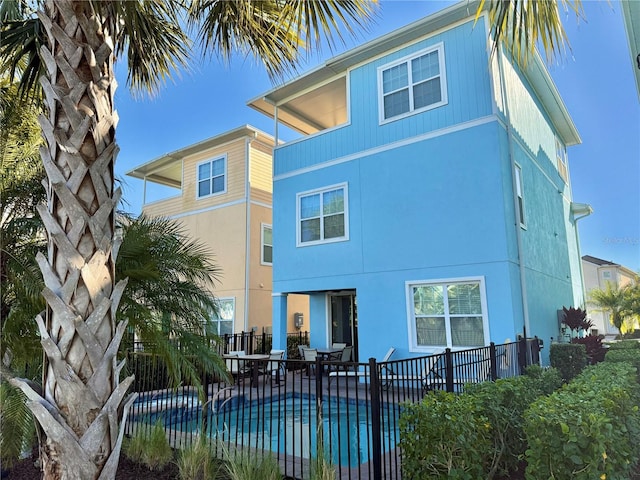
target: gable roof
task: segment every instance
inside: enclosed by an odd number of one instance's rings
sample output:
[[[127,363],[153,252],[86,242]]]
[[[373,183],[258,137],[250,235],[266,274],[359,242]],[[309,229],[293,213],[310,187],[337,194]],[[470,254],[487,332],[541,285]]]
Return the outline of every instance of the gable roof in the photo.
[[[478,0],[463,0],[451,6],[327,60],[316,68],[248,101],[249,106],[272,118],[277,117],[278,121],[303,134],[311,134],[323,129],[330,120],[329,115],[346,117],[346,101],[339,100],[339,96],[346,98],[346,75],[348,70],[370,59],[413,42],[424,36],[442,29],[465,19],[473,19],[479,4]],[[577,144],[581,141],[576,128],[539,54],[536,51],[532,58],[523,69],[533,88],[536,92],[565,144],[569,146]],[[318,104],[325,104],[325,110],[319,117]],[[307,97],[311,94],[315,95],[312,102]]]
[[[274,145],[274,140],[272,136],[250,125],[244,125],[163,155],[145,163],[135,167],[127,172],[126,175],[140,179],[145,179],[159,184],[177,188],[181,188],[182,178],[182,160],[190,155],[245,137],[256,138],[260,138],[267,143]]]

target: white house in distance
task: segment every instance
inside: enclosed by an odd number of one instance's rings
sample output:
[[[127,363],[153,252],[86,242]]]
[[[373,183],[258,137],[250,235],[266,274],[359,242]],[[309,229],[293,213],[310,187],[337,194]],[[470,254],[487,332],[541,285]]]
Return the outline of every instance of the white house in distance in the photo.
[[[635,284],[638,275],[630,269],[624,266],[592,256],[586,255],[582,257],[582,262],[585,290],[588,298],[591,291],[595,289],[605,290],[608,282],[619,288],[629,285]],[[597,329],[598,333],[602,334],[609,338],[614,337],[620,333],[618,329],[612,325],[607,312],[597,311],[595,307],[590,309],[587,305],[588,317],[593,323],[593,329]]]

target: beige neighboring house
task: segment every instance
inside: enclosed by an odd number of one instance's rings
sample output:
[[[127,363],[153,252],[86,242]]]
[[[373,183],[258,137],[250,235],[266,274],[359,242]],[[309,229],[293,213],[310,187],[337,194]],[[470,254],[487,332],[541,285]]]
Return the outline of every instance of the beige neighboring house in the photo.
[[[190,235],[206,245],[215,256],[214,261],[221,269],[222,273],[213,293],[219,301],[220,314],[211,320],[211,327],[218,335],[254,330],[260,334],[263,328],[270,334],[272,322],[272,161],[273,137],[249,125],[245,125],[167,154],[132,169],[126,174],[145,181],[143,213],[149,216],[162,216],[179,220]],[[308,320],[308,297],[295,295],[289,298],[288,331],[295,332],[294,318],[300,312]],[[176,189],[177,193],[147,203],[148,182]]]
[[[597,289],[604,290],[608,282],[620,288],[636,282],[637,274],[628,268],[618,264],[591,256],[585,254],[582,258],[583,273],[587,298],[592,290]],[[620,333],[618,329],[612,325],[609,319],[609,313],[605,312],[596,311],[595,307],[591,307],[587,306],[588,317],[594,324],[593,328],[599,333],[609,337],[617,335]]]

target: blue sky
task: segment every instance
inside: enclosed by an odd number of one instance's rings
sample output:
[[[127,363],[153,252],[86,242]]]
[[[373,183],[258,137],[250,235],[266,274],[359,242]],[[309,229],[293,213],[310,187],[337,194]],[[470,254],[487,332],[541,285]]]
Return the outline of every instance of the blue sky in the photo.
[[[577,22],[573,14],[568,14],[565,23],[572,49],[564,58],[548,67],[582,139],[582,144],[568,149],[570,174],[574,201],[591,204],[595,213],[579,222],[581,253],[622,264],[640,272],[640,106],[634,80],[619,1],[585,0],[584,5],[586,19]],[[126,85],[126,72],[118,70],[119,89],[116,93],[116,106],[120,119],[117,131],[117,140],[121,149],[116,164],[116,175],[124,181],[124,209],[135,214],[141,213],[143,197],[143,182],[124,175],[132,168],[162,155],[247,123],[273,134],[273,121],[246,106],[247,101],[272,88],[272,84],[261,66],[253,59],[236,56],[227,66],[217,58],[193,63],[191,70],[164,87],[155,98],[132,96]],[[311,58],[299,68],[305,72],[324,60],[366,41],[387,33],[445,7],[454,2],[382,0],[377,21],[369,32],[331,52],[328,48]],[[281,137],[287,140],[287,134],[280,131]]]

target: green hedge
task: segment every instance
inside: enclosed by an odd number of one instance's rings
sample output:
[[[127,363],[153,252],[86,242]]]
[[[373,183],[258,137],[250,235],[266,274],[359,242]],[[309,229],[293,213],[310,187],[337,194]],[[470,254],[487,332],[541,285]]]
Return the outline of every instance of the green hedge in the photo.
[[[624,480],[629,478],[630,472],[640,457],[640,417],[638,409],[640,402],[640,390],[634,368],[626,363],[604,362],[586,369],[570,383],[550,396],[539,398],[525,413],[525,431],[529,447],[526,452],[527,467],[526,478],[532,480],[553,478],[558,479],[593,480],[597,479]]]
[[[550,349],[550,360],[551,366],[557,369],[565,382],[569,382],[575,377],[584,369],[588,362],[585,345],[578,344],[552,343]]]
[[[523,428],[525,410],[540,396],[556,390],[562,383],[559,373],[553,369],[544,370],[539,367],[528,367],[526,376],[505,379],[466,386],[464,394],[446,394],[439,392],[427,396],[420,405],[408,405],[400,418],[400,443],[403,453],[403,477],[416,479],[433,478],[475,479],[479,478],[488,479],[515,472],[519,467],[527,446]]]
[[[437,391],[429,393],[420,404],[405,404],[399,421],[400,431],[400,446],[403,452],[402,469],[402,479],[422,480],[428,479],[475,480],[484,476],[486,453],[491,449],[490,425],[480,410],[479,404],[471,395],[450,393]]]

